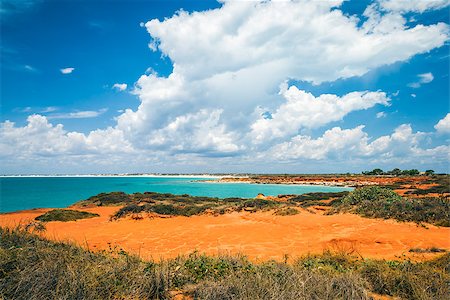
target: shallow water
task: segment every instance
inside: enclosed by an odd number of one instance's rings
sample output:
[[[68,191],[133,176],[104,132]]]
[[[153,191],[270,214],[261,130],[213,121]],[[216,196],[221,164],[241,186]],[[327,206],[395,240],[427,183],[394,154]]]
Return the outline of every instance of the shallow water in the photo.
[[[201,182],[207,178],[180,177],[128,177],[0,177],[0,212],[8,212],[25,209],[55,207],[66,207],[78,201],[103,192],[122,191],[128,193],[150,191],[154,192],[178,194],[187,194],[197,196],[206,196],[222,198],[229,197],[235,197],[250,198],[254,197],[259,193],[275,196],[281,194],[301,194],[311,192],[333,192],[351,190],[351,188],[322,186],[262,184],[234,183],[213,183]]]

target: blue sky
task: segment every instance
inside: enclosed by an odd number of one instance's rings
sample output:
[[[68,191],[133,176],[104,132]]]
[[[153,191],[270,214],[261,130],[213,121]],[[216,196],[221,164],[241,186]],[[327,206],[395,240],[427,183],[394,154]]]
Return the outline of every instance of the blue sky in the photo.
[[[24,1],[1,0],[1,81],[0,174],[23,174],[137,172],[264,172],[297,173],[358,172],[376,167],[434,169],[441,172],[449,172],[449,1],[396,1],[386,0],[364,1],[271,2],[207,1]]]

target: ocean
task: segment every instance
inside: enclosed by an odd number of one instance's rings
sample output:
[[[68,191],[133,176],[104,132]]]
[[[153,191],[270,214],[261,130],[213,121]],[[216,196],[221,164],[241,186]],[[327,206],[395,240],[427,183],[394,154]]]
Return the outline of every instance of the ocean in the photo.
[[[150,191],[154,192],[178,194],[187,194],[197,196],[205,196],[223,198],[232,197],[253,198],[259,193],[275,196],[281,194],[301,194],[311,192],[333,192],[349,190],[353,188],[310,185],[290,185],[235,183],[209,183],[200,181],[209,178],[181,177],[134,177],[128,176],[120,177],[116,176],[104,177],[95,176],[91,177],[70,177],[62,176],[60,177],[0,177],[0,212],[10,212],[20,210],[36,208],[61,208],[66,207],[78,201],[103,192],[121,191],[129,193]]]

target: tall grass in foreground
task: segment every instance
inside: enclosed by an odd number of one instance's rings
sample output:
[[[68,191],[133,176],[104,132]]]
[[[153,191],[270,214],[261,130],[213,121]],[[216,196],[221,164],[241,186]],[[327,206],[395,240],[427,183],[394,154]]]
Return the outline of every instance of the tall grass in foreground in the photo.
[[[160,262],[144,261],[123,251],[111,251],[99,253],[93,253],[74,245],[49,241],[19,229],[0,228],[0,298],[9,299],[170,299],[174,291],[180,291],[187,295],[199,299],[370,299],[372,292],[400,297],[406,299],[444,299],[448,296],[450,279],[449,268],[450,255],[446,254],[438,259],[430,262],[420,263],[391,261],[359,260],[343,254],[324,253],[318,256],[308,256],[291,263],[279,263],[272,261],[259,264],[252,263],[242,256],[222,256],[214,257],[202,255],[196,253]]]

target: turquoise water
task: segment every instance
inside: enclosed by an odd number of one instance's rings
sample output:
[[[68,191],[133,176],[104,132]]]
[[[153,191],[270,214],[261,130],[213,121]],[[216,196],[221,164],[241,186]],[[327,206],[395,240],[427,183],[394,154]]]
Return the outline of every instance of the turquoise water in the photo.
[[[128,193],[148,191],[177,194],[188,194],[196,196],[206,196],[223,198],[232,197],[252,198],[261,193],[268,195],[291,194],[299,194],[311,192],[328,192],[350,190],[352,188],[319,186],[283,185],[265,184],[229,183],[209,183],[198,181],[206,178],[194,178],[190,177],[182,178],[160,177],[0,177],[0,212],[8,212],[25,209],[53,207],[57,208],[66,207],[78,201],[103,192],[122,191]]]

